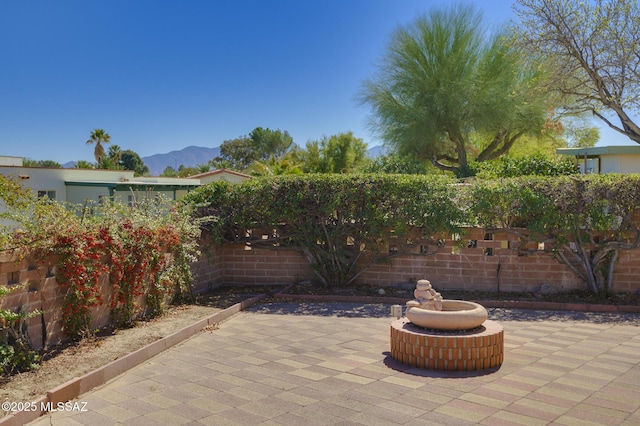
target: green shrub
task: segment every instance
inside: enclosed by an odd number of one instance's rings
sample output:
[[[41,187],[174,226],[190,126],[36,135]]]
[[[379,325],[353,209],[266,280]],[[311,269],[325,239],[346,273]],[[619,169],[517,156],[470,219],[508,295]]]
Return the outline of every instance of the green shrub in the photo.
[[[537,154],[532,156],[516,158],[502,157],[496,160],[477,163],[473,164],[474,173],[478,178],[485,179],[506,178],[535,175],[540,176],[558,176],[579,174],[579,171],[573,161],[569,158],[557,159],[550,159],[541,154]]]
[[[638,248],[640,244],[640,231],[634,219],[640,205],[640,175],[577,175],[552,177],[535,175],[491,180],[476,179],[462,185],[443,177],[424,175],[307,175],[254,180],[240,185],[214,184],[200,188],[188,196],[191,202],[199,204],[198,215],[207,218],[204,222],[216,241],[243,241],[253,246],[274,249],[285,247],[295,249],[305,256],[322,284],[326,286],[343,286],[352,282],[368,267],[402,252],[407,241],[444,232],[458,232],[461,226],[480,226],[494,231],[501,230],[517,235],[522,242],[520,250],[530,241],[549,243],[555,257],[583,280],[590,291],[605,293],[611,289],[615,265],[620,251]],[[394,253],[386,252],[386,245],[396,245]],[[249,235],[246,231],[257,229],[260,235]]]
[[[462,213],[454,204],[452,180],[442,177],[411,175],[306,175],[257,179],[238,185],[226,185],[214,184],[197,190],[190,196],[192,201],[201,203],[210,196],[207,204],[201,207],[201,216],[207,216],[209,229],[227,241],[246,241],[255,246],[274,248],[285,247],[297,250],[304,255],[324,286],[344,286],[352,282],[368,267],[389,257],[389,253],[379,251],[388,242],[392,232],[401,249],[409,234],[419,228],[426,235],[443,231],[455,232],[463,221]],[[271,237],[266,240],[245,234],[252,229],[262,230]]]
[[[477,224],[486,228],[506,230],[519,236],[522,242],[533,241],[549,243],[553,248],[553,253],[560,262],[566,265],[583,281],[591,292],[609,293],[613,284],[613,273],[619,251],[635,249],[640,245],[640,230],[634,216],[640,205],[640,175],[609,175],[584,175],[553,177],[534,176],[490,181],[478,180],[467,188],[466,203]]]
[[[40,359],[38,353],[31,348],[28,338],[23,332],[24,321],[29,318],[41,314],[37,311],[31,312],[5,310],[0,310],[0,370],[5,374],[10,374],[32,370],[38,367]],[[26,284],[15,285],[10,288],[5,286],[0,286],[0,303],[7,294],[24,287]]]
[[[21,191],[0,179],[0,197],[10,201],[5,217],[13,219],[20,227],[4,230],[1,249],[21,248],[25,256],[36,257],[59,255],[56,279],[65,293],[62,316],[63,331],[71,337],[80,338],[91,333],[91,308],[103,304],[99,278],[108,273],[113,292],[111,311],[113,323],[117,326],[127,325],[140,316],[154,316],[162,313],[164,300],[173,294],[175,301],[192,300],[190,262],[194,261],[198,253],[199,224],[193,220],[188,206],[178,205],[158,197],[137,203],[134,208],[115,202],[80,206],[63,204],[50,200],[38,200],[31,194]],[[147,303],[145,312],[137,302],[137,297],[144,297]]]

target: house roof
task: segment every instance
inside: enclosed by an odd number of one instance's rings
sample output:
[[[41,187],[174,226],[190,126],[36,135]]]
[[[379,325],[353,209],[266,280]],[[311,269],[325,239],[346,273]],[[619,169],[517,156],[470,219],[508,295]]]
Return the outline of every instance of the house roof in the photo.
[[[200,178],[218,175],[223,174],[228,174],[235,175],[239,177],[248,178],[252,178],[252,176],[238,172],[226,169],[218,169],[216,170],[215,170],[190,176],[190,178]]]
[[[624,145],[622,146],[604,146],[584,148],[557,148],[556,153],[561,155],[582,156],[593,157],[603,155],[624,155],[635,154],[640,155],[640,145]]]

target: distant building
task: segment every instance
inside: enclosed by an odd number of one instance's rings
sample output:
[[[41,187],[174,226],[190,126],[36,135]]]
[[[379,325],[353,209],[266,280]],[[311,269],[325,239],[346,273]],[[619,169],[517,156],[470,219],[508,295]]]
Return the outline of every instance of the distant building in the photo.
[[[22,166],[23,164],[23,158],[21,157],[4,156],[0,156],[0,166]]]
[[[640,145],[631,145],[627,146],[608,146],[584,148],[558,148],[556,151],[557,154],[573,156],[580,167],[581,173],[585,174],[594,173],[598,174],[613,173],[621,173],[625,174],[636,173],[640,173]]]
[[[47,197],[58,201],[82,204],[87,201],[100,202],[106,197],[126,203],[132,204],[141,197],[150,194],[162,194],[170,199],[178,199],[189,191],[201,185],[200,179],[187,178],[135,177],[133,171],[123,170],[46,168],[36,167],[23,167],[21,160],[19,165],[7,165],[6,157],[0,157],[0,174],[13,179],[26,188],[30,188],[39,197]]]
[[[131,205],[144,198],[161,194],[171,200],[179,199],[191,190],[212,181],[223,180],[233,183],[239,183],[251,178],[251,176],[228,170],[222,169],[196,175],[188,178],[166,177],[134,177],[134,171],[126,170],[84,169],[36,167],[24,167],[22,157],[0,156],[0,174],[13,179],[26,188],[30,188],[39,197],[48,197],[49,199],[76,204],[83,204],[89,202],[100,203],[104,199],[113,199]]]
[[[252,178],[252,176],[237,172],[225,169],[219,169],[217,170],[211,171],[191,176],[189,178],[195,179],[199,179],[202,184],[207,184],[214,181],[218,181],[222,180],[231,183],[240,183]]]

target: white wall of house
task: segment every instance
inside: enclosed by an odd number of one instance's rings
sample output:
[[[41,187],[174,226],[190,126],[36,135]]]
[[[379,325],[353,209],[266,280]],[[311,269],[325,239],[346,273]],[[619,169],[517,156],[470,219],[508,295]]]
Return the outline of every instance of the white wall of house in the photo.
[[[0,156],[0,166],[23,166],[23,158],[21,157],[5,156]]]
[[[0,166],[0,174],[15,180],[24,187],[32,189],[36,194],[40,191],[55,191],[56,200],[83,203],[86,197],[98,202],[98,195],[104,194],[88,187],[76,187],[68,185],[64,182],[83,182],[107,185],[108,182],[117,182],[133,179],[133,171],[123,171],[80,169],[22,167]],[[70,188],[70,195],[66,189]]]
[[[124,203],[128,203],[130,196],[143,197],[148,192],[154,195],[161,194],[172,200],[184,195],[191,189],[200,185],[200,179],[152,177],[134,177],[134,172],[125,170],[110,170],[47,168],[7,166],[0,166],[0,174],[15,180],[24,187],[32,189],[36,195],[46,195],[59,201],[80,204],[84,204],[86,200],[96,203],[103,197],[107,197],[113,194],[118,199]]]
[[[86,200],[98,203],[102,197],[108,198],[110,195],[108,186],[78,186],[74,185],[66,187],[67,193],[67,201],[76,204],[84,204]]]
[[[623,155],[619,156],[618,161],[618,167],[619,173],[640,173],[640,155],[633,155],[629,154],[627,155]]]
[[[122,189],[114,191],[114,199],[124,204],[131,205],[137,202],[144,202],[142,201],[153,199],[157,196],[162,195],[167,199],[172,200],[174,199],[174,190],[157,190],[152,187],[133,187],[130,189]]]

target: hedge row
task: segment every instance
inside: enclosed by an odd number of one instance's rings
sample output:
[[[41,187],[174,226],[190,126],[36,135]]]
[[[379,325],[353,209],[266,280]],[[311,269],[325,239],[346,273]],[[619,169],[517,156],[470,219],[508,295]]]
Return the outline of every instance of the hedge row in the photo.
[[[441,232],[460,232],[461,226],[478,226],[494,230],[504,230],[517,234],[524,243],[531,241],[551,243],[555,248],[554,255],[584,280],[591,291],[606,291],[610,286],[616,259],[620,250],[637,248],[640,236],[634,215],[640,203],[640,175],[604,175],[545,177],[527,177],[492,180],[474,180],[462,184],[442,176],[416,175],[306,175],[258,179],[239,185],[216,183],[200,188],[189,195],[186,200],[199,206],[199,216],[207,217],[206,226],[218,240],[245,241],[250,244],[273,248],[284,246],[298,250],[305,255],[321,283],[327,286],[341,286],[349,284],[367,267],[382,260],[389,253],[381,254],[378,249],[391,234],[411,238],[417,232],[429,237]],[[273,237],[265,240],[255,238],[246,231],[257,228],[265,231]]]

